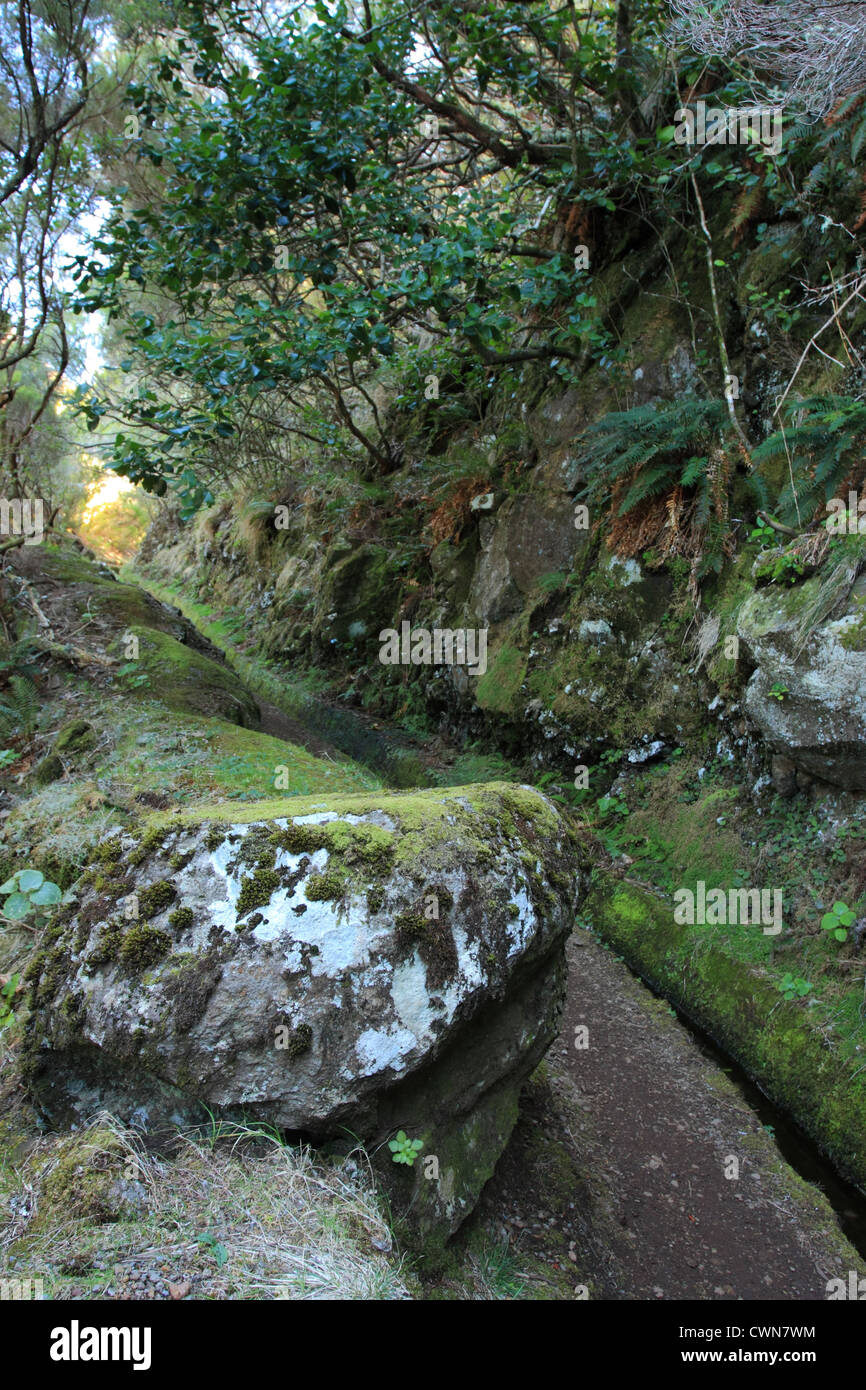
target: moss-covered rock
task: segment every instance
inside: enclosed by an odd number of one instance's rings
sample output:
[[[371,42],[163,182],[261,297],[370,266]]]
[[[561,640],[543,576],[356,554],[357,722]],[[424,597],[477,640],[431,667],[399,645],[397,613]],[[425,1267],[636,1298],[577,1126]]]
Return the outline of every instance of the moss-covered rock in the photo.
[[[107,896],[95,883],[82,886],[79,906],[65,918],[33,976],[34,993],[29,1032],[30,1081],[39,1103],[52,1118],[82,1118],[101,1106],[121,1115],[146,1114],[152,1124],[200,1115],[200,1103],[222,1113],[262,1120],[321,1139],[351,1131],[378,1144],[405,1111],[460,1171],[453,1198],[409,1202],[406,1218],[450,1232],[470,1209],[511,1130],[519,1087],[554,1037],[563,984],[563,942],[571,924],[578,883],[571,837],[551,803],[531,788],[494,784],[403,795],[371,793],[336,799],[223,806],[154,819],[141,841],[144,852],[133,878],[140,917],[105,916]],[[476,1136],[459,1160],[459,1129]],[[168,865],[178,855],[184,865],[167,878]]]

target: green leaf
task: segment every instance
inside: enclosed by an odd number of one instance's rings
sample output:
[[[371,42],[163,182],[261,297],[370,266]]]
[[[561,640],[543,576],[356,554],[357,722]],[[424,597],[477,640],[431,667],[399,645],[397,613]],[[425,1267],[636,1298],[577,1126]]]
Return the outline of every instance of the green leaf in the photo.
[[[17,892],[10,895],[7,899],[4,905],[3,910],[7,917],[14,920],[19,920],[25,917],[31,911],[31,906],[29,898],[21,893]]]
[[[18,885],[18,873],[12,875],[3,885],[0,885],[0,893],[6,894],[16,892]]]
[[[30,900],[33,905],[40,906],[53,905],[61,901],[62,895],[61,891],[57,885],[47,880],[37,892],[30,895]]]
[[[19,872],[19,886],[21,891],[25,893],[31,893],[42,886],[44,880],[44,876],[40,871],[31,869],[26,869]]]

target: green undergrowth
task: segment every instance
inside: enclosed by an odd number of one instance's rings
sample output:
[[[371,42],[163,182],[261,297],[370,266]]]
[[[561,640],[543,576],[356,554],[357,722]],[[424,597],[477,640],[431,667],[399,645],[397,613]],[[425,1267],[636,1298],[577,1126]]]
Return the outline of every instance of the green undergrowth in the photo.
[[[842,816],[833,796],[823,804],[771,796],[758,808],[727,763],[717,762],[701,767],[695,757],[686,757],[636,775],[614,807],[595,807],[595,830],[614,857],[627,856],[629,879],[652,888],[673,906],[677,890],[724,890],[759,889],[781,894],[782,931],[766,935],[760,926],[733,924],[686,927],[700,950],[709,941],[733,960],[762,967],[775,985],[788,973],[810,983],[809,997],[832,1011],[839,1044],[846,1053],[866,1045],[863,1011],[866,961],[854,932],[840,943],[821,928],[821,919],[837,900],[846,903],[858,917],[866,911],[866,827]]]
[[[65,693],[71,705],[94,729],[93,742],[67,761],[66,770],[48,785],[27,788],[6,818],[0,856],[0,869],[5,875],[25,863],[37,867],[64,888],[72,883],[86,863],[87,849],[113,825],[123,824],[155,809],[227,802],[233,805],[278,796],[282,799],[319,793],[328,796],[374,788],[379,781],[369,770],[347,760],[337,762],[318,758],[305,749],[217,718],[172,712],[169,720],[162,702],[146,698],[116,700],[107,708],[103,694],[78,677],[68,677]]]
[[[432,766],[422,756],[425,730],[389,727],[387,734],[374,722],[337,703],[338,695],[329,700],[330,676],[319,668],[292,670],[272,660],[248,655],[240,649],[240,641],[249,638],[249,620],[235,609],[222,609],[218,617],[211,606],[192,599],[179,579],[166,586],[147,573],[129,570],[129,577],[150,591],[157,598],[178,607],[191,622],[218,647],[248,688],[358,762],[367,766],[387,784],[399,788],[422,786],[454,786],[472,783],[519,779],[517,770],[503,755],[472,746],[459,753],[452,764],[442,767]]]

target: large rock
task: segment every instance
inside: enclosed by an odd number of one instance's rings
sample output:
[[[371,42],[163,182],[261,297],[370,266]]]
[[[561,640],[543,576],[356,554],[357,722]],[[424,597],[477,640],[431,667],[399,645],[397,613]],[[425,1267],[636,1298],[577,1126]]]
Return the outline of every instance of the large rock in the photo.
[[[563,943],[572,923],[577,881],[567,831],[549,802],[530,788],[496,785],[405,794],[371,793],[326,803],[309,799],[216,808],[153,827],[139,844],[118,836],[101,845],[101,861],[84,879],[78,903],[62,912],[36,970],[28,1065],[34,1095],[48,1117],[69,1124],[104,1108],[151,1130],[203,1118],[203,1105],[220,1114],[262,1121],[319,1140],[351,1133],[375,1148],[400,1128],[425,1144],[415,1168],[396,1168],[385,1145],[383,1170],[412,1208],[415,1228],[448,1233],[466,1216],[515,1123],[518,1090],[554,1037],[564,984]],[[124,899],[137,894],[138,920],[124,917]]]
[[[498,622],[521,610],[525,599],[543,575],[570,570],[576,553],[586,542],[588,532],[575,530],[572,504],[567,494],[563,492],[555,495],[528,495],[508,500],[481,528],[481,550],[467,604],[482,624]]]
[[[866,648],[862,610],[856,606],[859,595],[854,591],[849,611],[834,619],[821,622],[811,630],[810,614],[820,610],[822,578],[817,576],[787,590],[773,585],[751,594],[737,613],[737,632],[747,658],[755,666],[744,695],[744,707],[774,751],[788,757],[800,772],[850,790],[866,790]]]

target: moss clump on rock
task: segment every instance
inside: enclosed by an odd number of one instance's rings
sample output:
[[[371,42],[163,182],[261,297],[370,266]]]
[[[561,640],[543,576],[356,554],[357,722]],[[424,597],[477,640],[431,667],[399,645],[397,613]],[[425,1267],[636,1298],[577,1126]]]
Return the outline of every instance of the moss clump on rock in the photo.
[[[130,1155],[118,1136],[108,1127],[91,1129],[60,1142],[58,1155],[42,1179],[40,1197],[33,1223],[35,1229],[52,1224],[61,1215],[65,1222],[71,1218],[86,1219],[96,1223],[106,1223],[119,1219],[126,1207],[124,1169]]]
[[[120,836],[116,835],[104,841],[96,846],[93,851],[93,858],[103,864],[113,864],[122,858],[123,852]]]
[[[51,753],[39,762],[34,773],[34,779],[38,785],[43,786],[55,781],[64,776],[65,769],[60,757],[55,753]]]
[[[119,952],[120,963],[126,968],[140,972],[155,964],[165,956],[171,948],[172,942],[170,935],[165,931],[142,923],[130,929],[123,938]]]
[[[169,920],[170,925],[177,931],[182,931],[187,929],[192,926],[194,918],[193,910],[187,906],[181,906],[170,913]]]
[[[344,897],[346,890],[346,880],[338,870],[330,868],[322,872],[311,875],[307,881],[304,888],[305,895],[308,901],[338,901]]]
[[[289,1036],[288,1042],[284,1050],[290,1058],[297,1058],[308,1052],[312,1045],[312,1028],[307,1023],[302,1023],[292,1030]]]
[[[107,923],[103,928],[93,948],[88,956],[88,965],[94,965],[107,964],[116,958],[122,942],[125,930],[124,924],[118,920],[114,920]]]
[[[54,752],[73,754],[83,752],[93,747],[96,742],[96,732],[94,728],[87,720],[78,719],[69,722],[63,726],[54,742]]]
[[[436,924],[425,917],[420,909],[414,908],[402,912],[395,918],[394,925],[395,929],[400,935],[415,938],[424,938],[429,936],[430,928]]]
[[[227,832],[227,828],[221,825],[215,824],[208,829],[205,839],[205,846],[209,853],[214,853],[225,840]]]
[[[280,875],[271,869],[260,867],[242,883],[237,905],[237,916],[243,917],[253,910],[267,905],[274,893],[281,885]]]
[[[327,845],[327,838],[324,827],[312,825],[299,825],[292,822],[285,829],[281,829],[274,833],[273,838],[274,843],[279,847],[294,855],[307,853],[311,854]]]
[[[161,880],[145,888],[138,893],[138,906],[139,916],[148,919],[156,915],[171,903],[178,895],[173,885],[166,880]]]
[[[254,865],[260,868],[273,868],[275,859],[275,847],[273,834],[269,826],[264,825],[255,827],[245,836],[239,848],[237,858],[239,863],[248,866]]]

